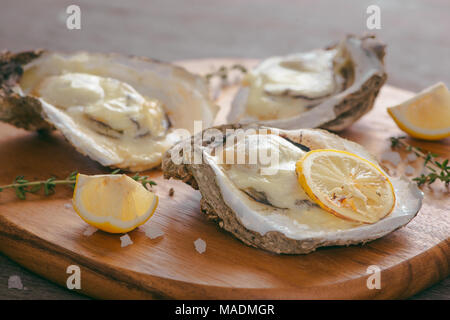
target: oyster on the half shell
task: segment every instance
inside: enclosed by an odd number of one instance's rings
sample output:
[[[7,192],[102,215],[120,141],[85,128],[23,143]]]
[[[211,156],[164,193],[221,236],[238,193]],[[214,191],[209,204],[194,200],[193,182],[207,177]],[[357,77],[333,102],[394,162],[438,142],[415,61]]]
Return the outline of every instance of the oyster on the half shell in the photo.
[[[98,54],[83,52],[72,54],[64,54],[39,50],[14,54],[7,52],[0,54],[0,120],[28,130],[50,129],[57,128],[78,151],[106,166],[138,171],[148,169],[160,165],[163,154],[168,148],[181,138],[175,129],[183,128],[193,132],[194,120],[203,120],[203,125],[211,126],[218,108],[209,100],[207,84],[203,78],[192,74],[180,67],[144,58],[123,56],[115,54]]]
[[[247,244],[277,253],[304,254],[323,246],[344,245],[364,243],[381,237],[403,226],[415,217],[421,206],[423,195],[416,185],[403,178],[390,178],[394,188],[396,202],[393,211],[387,216],[372,224],[365,224],[337,217],[322,209],[310,199],[298,182],[295,170],[295,164],[306,152],[316,149],[335,149],[353,153],[376,164],[376,159],[360,145],[319,129],[282,130],[252,125],[225,125],[207,130],[173,146],[164,156],[162,165],[165,178],[173,178],[181,180],[202,192],[201,209],[205,213],[220,226]],[[278,153],[278,160],[271,162],[249,162],[251,155],[269,155]],[[231,164],[223,159],[232,159]]]
[[[242,86],[236,95],[227,118],[228,123],[256,123],[285,129],[312,128],[319,127],[334,131],[339,131],[349,126],[370,110],[379,91],[387,77],[384,68],[384,46],[372,36],[359,37],[355,36],[348,36],[336,45],[325,49],[321,49],[279,57],[272,57],[263,61],[246,75],[242,82]]]

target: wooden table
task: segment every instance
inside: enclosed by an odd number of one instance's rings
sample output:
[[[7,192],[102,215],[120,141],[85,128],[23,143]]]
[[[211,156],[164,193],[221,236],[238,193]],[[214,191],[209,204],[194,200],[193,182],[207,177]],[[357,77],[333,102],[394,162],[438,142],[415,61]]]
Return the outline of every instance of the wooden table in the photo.
[[[70,51],[83,50],[126,53],[153,57],[165,60],[173,60],[191,58],[232,56],[257,58],[320,47],[337,39],[347,32],[360,33],[366,31],[366,8],[372,1],[319,1],[303,1],[299,3],[272,1],[200,1],[196,2],[154,1],[141,1],[111,4],[111,1],[78,1],[82,12],[81,30],[67,30],[65,22],[66,16],[66,4],[53,0],[33,1],[3,0],[0,15],[0,48],[16,51],[41,47],[49,49]],[[376,32],[388,45],[387,66],[390,84],[410,90],[418,90],[440,80],[450,86],[449,63],[448,58],[450,48],[446,31],[450,29],[450,21],[445,15],[450,5],[443,0],[426,2],[416,1],[392,1],[380,3],[381,13],[381,29]],[[85,297],[57,286],[29,272],[0,254],[0,299],[81,299]],[[450,299],[450,278],[413,297],[420,299]],[[18,274],[27,290],[7,289],[8,277]]]

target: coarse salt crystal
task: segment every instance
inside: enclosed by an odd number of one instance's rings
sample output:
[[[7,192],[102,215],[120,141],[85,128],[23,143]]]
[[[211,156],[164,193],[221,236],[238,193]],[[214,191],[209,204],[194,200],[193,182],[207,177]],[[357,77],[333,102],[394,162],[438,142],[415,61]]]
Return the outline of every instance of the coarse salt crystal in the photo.
[[[429,175],[431,172],[431,170],[426,167],[423,167],[421,173],[419,174]]]
[[[72,204],[70,203],[65,203],[64,206],[66,209],[71,209],[72,208]]]
[[[408,154],[406,158],[408,162],[412,162],[418,159],[418,156],[413,152],[412,152]]]
[[[405,174],[409,176],[409,175],[413,175],[415,171],[414,167],[413,167],[409,165],[408,164],[405,168]]]
[[[20,277],[16,275],[12,275],[14,276],[10,276],[8,280],[8,289],[16,289],[23,290],[24,288]]]
[[[98,229],[94,227],[89,225],[85,230],[83,233],[84,236],[90,236],[95,233]]]
[[[205,252],[206,250],[206,242],[200,238],[198,238],[198,239],[194,241],[195,250],[201,254]]]
[[[436,198],[436,199],[440,199],[443,195],[445,198],[445,194],[447,189],[445,186],[443,182],[436,180],[438,181],[436,181],[429,185],[429,187],[433,193]]]
[[[158,226],[152,225],[145,230],[145,235],[151,239],[155,239],[164,235],[164,233]]]
[[[389,162],[395,166],[396,166],[400,163],[401,159],[400,155],[398,152],[394,151],[385,151],[381,156],[381,161],[385,161]]]
[[[121,243],[121,247],[126,247],[133,244],[133,242],[129,236],[130,235],[126,234],[120,237]]]

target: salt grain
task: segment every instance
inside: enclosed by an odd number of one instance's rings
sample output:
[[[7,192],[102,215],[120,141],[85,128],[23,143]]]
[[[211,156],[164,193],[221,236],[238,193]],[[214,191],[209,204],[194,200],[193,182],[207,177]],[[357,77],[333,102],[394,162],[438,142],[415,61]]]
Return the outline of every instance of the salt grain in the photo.
[[[425,175],[429,175],[431,172],[431,170],[426,167],[423,167],[421,173],[419,174],[423,175],[421,174]]]
[[[413,167],[409,165],[408,164],[405,168],[405,174],[409,176],[409,175],[413,175],[415,171],[414,167]]]
[[[400,163],[401,159],[400,155],[398,152],[392,151],[385,151],[381,156],[381,161],[385,161],[389,162],[395,166],[396,166]]]
[[[90,236],[95,233],[98,229],[94,227],[89,225],[83,233],[84,236]]]
[[[446,188],[444,183],[438,180],[429,185],[429,187],[433,193],[436,200],[437,199],[442,199],[442,197],[446,198],[445,194],[447,194],[447,188]]]
[[[20,277],[16,275],[12,275],[14,276],[10,276],[8,280],[8,289],[16,289],[23,290],[24,288]]]
[[[194,240],[194,244],[196,251],[200,253],[201,254],[205,252],[206,250],[206,242],[200,238],[198,238],[195,242]]]
[[[68,203],[64,204],[64,207],[67,209],[71,209],[72,208],[72,204],[71,203]]]
[[[129,236],[130,235],[126,234],[120,237],[121,243],[121,247],[126,247],[133,244],[133,242]]]
[[[418,156],[413,152],[412,152],[408,154],[406,158],[406,159],[408,162],[412,162],[418,159]]]
[[[151,239],[155,239],[164,235],[164,233],[158,226],[152,225],[145,230],[145,235]]]

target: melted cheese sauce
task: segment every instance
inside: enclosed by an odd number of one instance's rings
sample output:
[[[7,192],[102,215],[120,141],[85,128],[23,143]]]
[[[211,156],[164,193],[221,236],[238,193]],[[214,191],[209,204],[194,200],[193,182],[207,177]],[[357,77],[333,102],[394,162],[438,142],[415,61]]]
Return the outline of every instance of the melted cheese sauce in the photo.
[[[280,136],[276,135],[249,135],[232,146],[225,147],[223,151],[227,153],[234,152],[240,148],[248,153],[255,149],[263,155],[278,150],[278,160],[270,164],[264,164],[260,161],[254,164],[220,164],[222,158],[216,154],[215,160],[232,183],[247,196],[247,204],[253,211],[266,216],[279,216],[290,219],[293,224],[305,230],[312,230],[319,231],[349,229],[361,224],[339,218],[323,210],[312,201],[297,181],[295,170],[295,164],[305,152]],[[263,172],[274,173],[268,175]],[[254,199],[259,198],[262,202]]]
[[[163,154],[173,143],[166,135],[169,125],[162,103],[158,100],[142,96],[132,86],[116,79],[78,72],[68,72],[58,75],[52,75],[45,77],[33,87],[31,93],[51,105],[61,110],[71,118],[79,131],[95,139],[97,143],[105,147],[105,152],[111,150],[124,161],[128,162],[131,167],[135,166],[139,167],[141,163],[160,162]],[[25,77],[25,81],[30,78]]]
[[[284,57],[273,57],[264,61],[247,75],[243,82],[243,86],[248,86],[249,93],[246,105],[246,115],[259,120],[282,119],[298,115],[319,103],[323,99],[339,91],[339,85],[334,73],[333,61],[337,53],[337,50],[317,50]]]
[[[37,95],[49,103],[64,110],[74,117],[90,126],[99,133],[117,138],[138,138],[146,135],[159,136],[164,135],[167,125],[162,105],[158,100],[145,98],[129,85],[118,80],[81,73],[66,73],[66,74],[44,78],[36,91]]]

